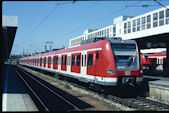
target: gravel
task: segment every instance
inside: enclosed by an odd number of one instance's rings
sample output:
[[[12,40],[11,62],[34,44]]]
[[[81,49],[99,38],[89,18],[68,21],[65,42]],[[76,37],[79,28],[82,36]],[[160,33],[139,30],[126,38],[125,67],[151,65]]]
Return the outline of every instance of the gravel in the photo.
[[[18,65],[17,66],[31,73],[36,76],[37,76],[42,79],[51,84],[75,96],[83,101],[84,101],[89,104],[93,106],[92,108],[84,109],[84,111],[95,111],[99,110],[108,111],[135,111],[135,109],[130,108],[120,104],[114,102],[108,99],[106,99],[102,96],[96,93],[91,91],[87,91],[86,89],[77,87],[76,85],[63,80],[59,80],[57,76],[52,77],[51,75],[40,73],[42,72],[32,70],[32,69]]]

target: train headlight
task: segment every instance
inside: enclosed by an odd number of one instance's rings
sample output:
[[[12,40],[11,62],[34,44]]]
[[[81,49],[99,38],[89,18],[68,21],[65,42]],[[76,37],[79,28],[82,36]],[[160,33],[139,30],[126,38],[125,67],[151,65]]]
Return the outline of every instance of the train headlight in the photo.
[[[115,71],[113,70],[108,70],[107,73],[108,74],[110,75],[115,74]]]
[[[143,74],[143,70],[141,68],[140,73],[141,74]]]

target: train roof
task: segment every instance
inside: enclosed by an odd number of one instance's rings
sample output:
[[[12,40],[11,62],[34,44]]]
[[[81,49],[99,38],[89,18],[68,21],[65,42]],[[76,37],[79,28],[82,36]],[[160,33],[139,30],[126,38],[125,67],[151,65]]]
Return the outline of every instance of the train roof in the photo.
[[[99,48],[101,47],[103,43],[107,42],[114,43],[124,43],[131,44],[135,44],[135,41],[133,40],[123,40],[120,38],[108,38],[100,39],[96,38],[98,39],[92,39],[89,41],[90,43],[85,43],[79,46],[75,46],[77,47],[63,49],[50,52],[38,54],[36,55],[23,58],[20,59],[22,59],[31,58],[45,56],[49,55],[58,54],[76,51],[80,51],[88,49]],[[91,41],[93,40],[93,43],[90,42]]]
[[[91,38],[87,40],[82,41],[81,44],[82,45],[95,42],[103,40],[107,40],[112,43],[124,43],[131,44],[135,44],[135,41],[133,40],[122,40],[122,38],[120,37],[104,38],[106,37],[94,37],[96,38]]]
[[[150,54],[148,55],[150,56],[166,56],[166,53],[152,53]]]

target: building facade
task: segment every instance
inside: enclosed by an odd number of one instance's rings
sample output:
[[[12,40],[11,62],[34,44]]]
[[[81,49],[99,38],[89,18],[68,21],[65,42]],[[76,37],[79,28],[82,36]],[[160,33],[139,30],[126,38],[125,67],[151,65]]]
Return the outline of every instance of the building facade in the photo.
[[[113,20],[114,21],[112,25],[103,28],[97,29],[93,29],[95,30],[89,29],[85,30],[85,31],[83,34],[83,35],[73,38],[69,40],[69,47],[72,47],[79,46],[82,41],[90,38],[97,37],[104,37],[108,38],[115,37],[120,37],[124,40],[131,39],[137,39],[139,38],[151,36],[159,34],[169,33],[169,11],[168,9],[163,7],[163,8],[158,9],[141,15],[135,17],[131,16],[122,16],[118,17]],[[169,9],[169,6],[167,6],[168,7]]]

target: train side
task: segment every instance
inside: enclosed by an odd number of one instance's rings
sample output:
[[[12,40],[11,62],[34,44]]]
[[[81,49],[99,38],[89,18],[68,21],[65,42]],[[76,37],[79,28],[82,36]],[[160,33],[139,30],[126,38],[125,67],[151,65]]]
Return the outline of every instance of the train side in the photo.
[[[163,71],[165,67],[166,59],[166,53],[150,53],[152,54],[148,54],[144,55],[146,54],[141,54],[141,60],[142,66],[144,70],[153,71],[157,70],[158,71]]]
[[[135,41],[128,41],[116,40],[108,39],[110,40],[105,40],[87,44],[80,46],[72,48],[64,49],[46,53],[36,55],[23,58],[21,58],[19,62],[22,66],[23,65],[48,71],[55,73],[59,73],[59,74],[73,78],[83,82],[89,83],[93,83],[106,86],[116,86],[120,84],[139,84],[142,82],[143,78],[142,79],[142,74],[140,74],[141,67],[140,66],[140,59],[138,50],[137,45]]]

